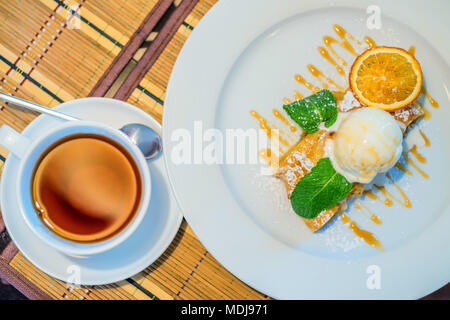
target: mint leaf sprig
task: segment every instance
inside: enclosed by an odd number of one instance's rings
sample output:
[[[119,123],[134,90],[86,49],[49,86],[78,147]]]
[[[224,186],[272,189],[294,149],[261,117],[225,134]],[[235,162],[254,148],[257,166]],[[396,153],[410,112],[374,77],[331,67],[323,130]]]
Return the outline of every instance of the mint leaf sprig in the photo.
[[[329,158],[322,158],[317,163],[315,167],[298,182],[290,198],[292,207],[297,214],[302,217],[308,219],[315,218],[319,213],[332,207],[338,203],[347,196],[352,187],[352,183],[348,182],[345,177],[335,171]]]
[[[316,133],[319,129],[319,123],[324,122],[327,128],[334,124],[338,116],[338,111],[336,101],[331,91],[325,89],[303,99],[295,101],[289,104],[284,105],[283,108],[293,120],[297,123],[308,133]]]

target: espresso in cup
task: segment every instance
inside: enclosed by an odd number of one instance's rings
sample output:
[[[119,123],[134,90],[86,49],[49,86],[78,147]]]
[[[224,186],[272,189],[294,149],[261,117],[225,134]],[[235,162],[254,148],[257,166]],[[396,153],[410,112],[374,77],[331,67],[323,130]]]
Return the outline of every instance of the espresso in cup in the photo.
[[[85,243],[102,241],[115,235],[125,228],[133,218],[139,206],[142,190],[142,184],[139,170],[134,160],[127,150],[118,143],[106,137],[93,134],[77,134],[65,138],[55,143],[46,150],[36,164],[32,178],[31,187],[34,207],[43,223],[51,230],[59,236],[72,241]]]

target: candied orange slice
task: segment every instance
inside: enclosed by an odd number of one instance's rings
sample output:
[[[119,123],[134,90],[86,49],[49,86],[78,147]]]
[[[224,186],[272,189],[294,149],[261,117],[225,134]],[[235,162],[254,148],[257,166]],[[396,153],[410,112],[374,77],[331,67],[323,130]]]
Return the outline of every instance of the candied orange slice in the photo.
[[[420,65],[413,55],[400,48],[392,47],[376,47],[371,49],[367,50],[357,57],[351,68],[349,76],[350,87],[357,99],[366,106],[375,107],[388,111],[393,111],[404,107],[410,104],[417,98],[420,93],[422,85],[422,73]]]

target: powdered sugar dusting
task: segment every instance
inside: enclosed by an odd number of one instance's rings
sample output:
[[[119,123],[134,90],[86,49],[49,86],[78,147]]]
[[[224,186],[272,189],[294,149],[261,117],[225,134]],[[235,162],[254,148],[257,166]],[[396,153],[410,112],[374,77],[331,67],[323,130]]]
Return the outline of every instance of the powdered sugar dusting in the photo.
[[[403,108],[399,109],[394,112],[394,117],[398,120],[404,123],[408,121],[413,115],[417,115],[423,113],[422,108],[420,104],[414,102],[410,105]]]
[[[332,228],[328,228],[324,233],[325,239],[325,244],[331,251],[335,252],[339,251],[348,252],[356,248],[366,245],[363,239],[353,234],[349,229],[347,225],[342,222],[342,217],[340,216],[336,219],[339,219],[333,226]]]
[[[337,102],[338,106],[338,110],[341,112],[347,112],[356,108],[362,107],[358,100],[354,97],[353,93],[349,90],[345,93],[345,94],[342,100],[341,100]]]
[[[314,167],[316,162],[323,156],[323,150],[313,150],[313,148],[325,144],[324,140],[328,135],[328,131],[322,131],[315,134],[308,136],[310,138],[305,138],[297,145],[295,150],[291,151],[283,163],[280,167],[278,174],[285,182],[288,195],[290,197],[293,190],[300,179],[302,177],[309,172]]]
[[[284,176],[286,182],[290,187],[288,191],[289,198],[296,185],[299,180],[299,174],[305,172],[303,171],[309,172],[314,166],[311,160],[302,152],[294,151],[290,157],[288,157],[286,161],[288,165],[285,167]]]

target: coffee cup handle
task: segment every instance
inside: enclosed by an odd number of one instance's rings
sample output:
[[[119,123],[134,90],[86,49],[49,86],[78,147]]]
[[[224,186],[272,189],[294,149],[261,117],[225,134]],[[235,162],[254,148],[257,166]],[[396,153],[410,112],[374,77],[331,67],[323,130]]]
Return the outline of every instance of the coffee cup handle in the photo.
[[[26,153],[31,142],[28,138],[22,135],[11,127],[7,125],[0,126],[0,144],[9,150],[13,154],[19,158],[23,158]]]

